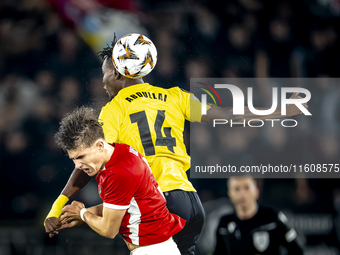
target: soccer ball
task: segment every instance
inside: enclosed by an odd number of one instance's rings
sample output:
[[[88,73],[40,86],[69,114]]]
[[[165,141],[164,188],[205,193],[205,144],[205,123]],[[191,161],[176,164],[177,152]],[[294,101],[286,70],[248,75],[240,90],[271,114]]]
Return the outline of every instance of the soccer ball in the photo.
[[[151,72],[155,66],[157,62],[157,51],[155,46],[151,40],[145,36],[140,34],[133,33],[124,36],[117,42],[113,49],[112,56],[112,60],[115,67],[119,73],[128,78],[136,79],[141,78],[145,76]]]

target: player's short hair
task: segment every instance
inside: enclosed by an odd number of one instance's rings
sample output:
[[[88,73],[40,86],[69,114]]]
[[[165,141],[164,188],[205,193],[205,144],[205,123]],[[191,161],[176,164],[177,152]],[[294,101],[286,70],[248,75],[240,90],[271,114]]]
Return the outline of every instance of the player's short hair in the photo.
[[[112,59],[112,55],[113,49],[115,45],[117,42],[117,38],[115,32],[114,35],[112,42],[111,40],[111,45],[107,45],[107,47],[104,47],[102,51],[100,51],[97,53],[98,55],[102,60],[103,62],[106,59],[110,59],[110,60]],[[111,62],[113,67],[113,64],[111,60],[110,62],[110,64]]]
[[[104,137],[102,126],[98,121],[98,117],[94,109],[87,107],[82,106],[82,107],[76,109],[72,112],[68,114],[61,120],[59,129],[55,136],[57,142],[63,152],[66,153],[71,150],[77,149],[81,146],[84,146],[86,148],[91,147],[95,141],[99,139]]]
[[[254,183],[255,187],[257,187],[257,183],[256,181],[251,175],[247,174],[248,175],[232,176],[227,179],[227,188],[229,191],[231,179],[249,179],[247,178],[252,179],[250,180]]]

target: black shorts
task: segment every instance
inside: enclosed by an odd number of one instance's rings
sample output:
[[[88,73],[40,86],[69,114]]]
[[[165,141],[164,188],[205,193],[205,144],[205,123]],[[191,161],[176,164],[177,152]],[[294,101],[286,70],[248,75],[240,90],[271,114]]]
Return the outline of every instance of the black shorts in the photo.
[[[196,192],[192,192],[180,190],[174,190],[164,193],[167,203],[167,207],[170,212],[175,214],[186,220],[186,223],[183,229],[173,237],[182,255],[195,255],[195,246],[198,238],[203,228],[205,215],[204,210],[199,197]]]

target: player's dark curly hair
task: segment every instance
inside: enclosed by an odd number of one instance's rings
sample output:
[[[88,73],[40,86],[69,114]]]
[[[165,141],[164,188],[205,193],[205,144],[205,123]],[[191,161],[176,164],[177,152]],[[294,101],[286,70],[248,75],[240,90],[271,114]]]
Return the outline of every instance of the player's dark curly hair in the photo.
[[[87,107],[82,106],[82,107],[76,109],[72,112],[68,114],[61,120],[59,129],[55,136],[57,142],[63,152],[66,153],[71,150],[77,149],[81,146],[84,146],[86,148],[91,147],[96,140],[100,138],[104,139],[104,135],[103,130],[101,125],[98,121],[98,117],[94,109]]]
[[[106,58],[111,59],[112,55],[112,52],[114,47],[117,42],[117,38],[115,32],[114,35],[112,42],[111,40],[111,45],[106,45],[108,46],[102,49],[104,50],[97,52],[99,53],[97,53],[100,58],[104,61]]]

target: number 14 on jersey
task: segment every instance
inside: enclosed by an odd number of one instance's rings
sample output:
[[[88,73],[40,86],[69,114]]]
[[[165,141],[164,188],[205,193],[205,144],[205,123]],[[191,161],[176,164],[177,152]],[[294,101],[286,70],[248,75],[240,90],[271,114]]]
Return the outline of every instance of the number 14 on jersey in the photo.
[[[163,131],[165,135],[165,138],[162,134],[162,127],[166,116],[164,110],[158,110],[156,118],[154,125],[154,131],[150,129],[145,111],[141,111],[130,115],[131,123],[137,123],[139,131],[141,142],[145,152],[145,156],[155,155],[155,146],[167,146],[167,149],[173,153],[174,153],[174,148],[172,148],[176,146],[176,139],[171,136],[171,127],[163,127]],[[155,145],[152,140],[151,132],[155,132],[156,136]]]

